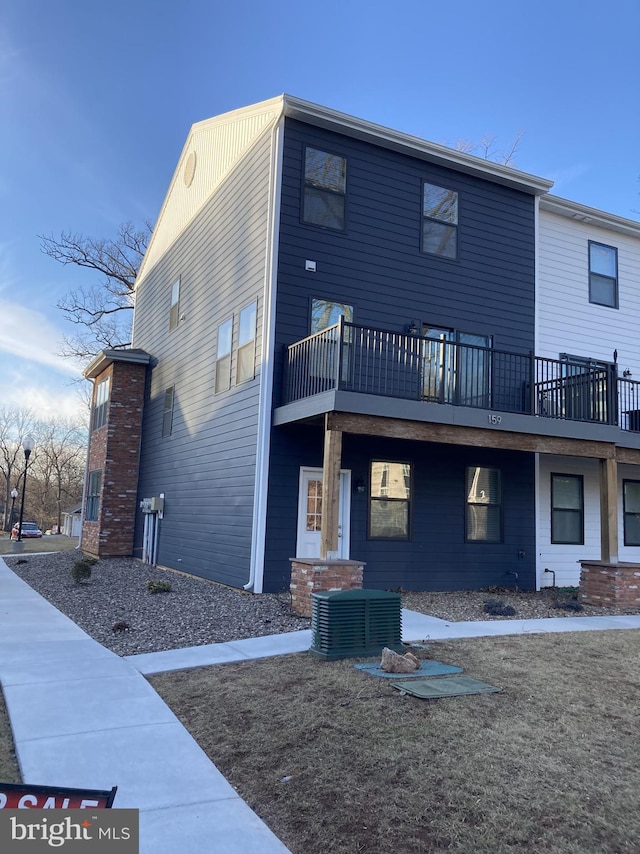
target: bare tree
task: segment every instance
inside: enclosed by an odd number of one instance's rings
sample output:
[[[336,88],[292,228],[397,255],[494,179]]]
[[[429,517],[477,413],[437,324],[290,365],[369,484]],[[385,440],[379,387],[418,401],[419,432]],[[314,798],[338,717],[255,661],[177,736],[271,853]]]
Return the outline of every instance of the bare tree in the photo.
[[[102,276],[102,283],[72,290],[56,305],[77,329],[73,336],[65,336],[60,354],[86,361],[94,356],[102,349],[117,349],[129,346],[133,313],[135,280],[152,233],[151,223],[147,222],[142,230],[137,230],[131,222],[121,225],[114,239],[95,239],[64,231],[59,238],[40,236],[42,252],[63,265],[74,265]]]
[[[442,144],[459,151],[477,156],[490,161],[499,163],[506,166],[516,167],[516,157],[518,149],[524,135],[524,131],[518,131],[512,142],[502,149],[498,147],[496,135],[486,134],[477,142],[464,139],[458,139],[452,147],[446,140]]]
[[[38,508],[37,514],[40,521],[47,527],[55,526],[59,532],[62,526],[62,518],[63,508],[81,500],[87,439],[86,429],[75,422],[59,420],[40,423],[34,463],[32,472],[31,503]]]
[[[32,412],[27,409],[12,409],[4,407],[0,409],[0,483],[2,487],[3,502],[2,527],[6,531],[10,528],[11,498],[12,489],[18,489],[24,472],[24,455],[22,449],[22,442],[25,437],[35,432],[36,422]]]
[[[55,524],[60,526],[62,513],[65,506],[75,504],[81,500],[87,441],[86,427],[79,422],[61,420],[37,421],[31,411],[3,408],[0,412],[0,495],[4,496],[3,527],[6,531],[10,529],[12,504],[11,491],[15,488],[21,495],[23,477],[27,475],[27,484],[25,514],[35,517],[40,525],[48,528]],[[35,447],[29,458],[26,470],[22,441],[28,434],[35,438]]]

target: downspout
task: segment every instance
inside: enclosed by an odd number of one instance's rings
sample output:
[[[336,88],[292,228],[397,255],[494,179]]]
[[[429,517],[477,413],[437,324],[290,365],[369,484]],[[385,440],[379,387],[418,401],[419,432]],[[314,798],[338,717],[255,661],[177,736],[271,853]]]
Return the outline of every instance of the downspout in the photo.
[[[284,100],[281,114],[273,129],[271,152],[271,179],[269,191],[270,203],[266,245],[261,368],[253,512],[252,519],[252,538],[249,579],[243,589],[261,593],[263,585],[270,444],[275,344],[275,323],[277,288],[277,271],[278,253],[284,131]]]
[[[89,456],[92,432],[91,429],[91,413],[90,411],[89,420],[89,428],[87,450],[83,480],[80,521],[80,533],[77,547],[76,545],[75,550],[81,550],[83,537],[83,528],[85,516],[86,491],[89,465]],[[72,528],[73,526],[73,518],[72,520]]]
[[[540,328],[540,312],[539,308],[540,302],[539,259],[540,229],[540,197],[536,195],[534,199],[534,345],[532,357],[531,374],[533,378],[530,399],[535,402],[535,359],[540,350],[539,332]],[[535,578],[536,590],[541,590],[542,582],[540,570],[540,550],[539,543],[541,519],[541,509],[540,505],[541,489],[540,453],[534,453],[534,530],[536,563],[535,570]],[[536,411],[534,406],[531,415]]]

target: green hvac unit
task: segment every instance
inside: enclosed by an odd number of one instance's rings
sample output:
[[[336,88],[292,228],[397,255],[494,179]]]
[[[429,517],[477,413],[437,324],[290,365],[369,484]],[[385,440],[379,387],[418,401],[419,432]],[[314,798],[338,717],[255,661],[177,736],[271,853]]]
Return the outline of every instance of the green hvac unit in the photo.
[[[313,594],[312,629],[312,644],[310,652],[327,660],[358,656],[368,656],[379,655],[384,646],[400,652],[406,651],[401,642],[401,594],[384,591],[356,589],[356,590],[320,592]]]

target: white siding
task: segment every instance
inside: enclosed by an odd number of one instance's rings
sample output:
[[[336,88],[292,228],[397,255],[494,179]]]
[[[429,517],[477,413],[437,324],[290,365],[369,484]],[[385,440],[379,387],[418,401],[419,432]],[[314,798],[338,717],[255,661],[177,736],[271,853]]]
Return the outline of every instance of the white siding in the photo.
[[[545,573],[545,567],[556,572],[556,586],[578,586],[580,578],[580,559],[599,560],[601,556],[600,541],[599,464],[598,460],[555,456],[541,456],[539,472],[539,520],[537,546],[538,552],[538,571],[539,587],[551,586],[553,582],[552,573]],[[585,536],[584,545],[551,545],[551,511],[550,486],[552,473],[582,475],[584,479],[584,495],[585,513],[584,526]],[[624,547],[622,479],[640,479],[640,466],[619,465],[618,470],[619,479],[618,486],[619,555],[621,561],[640,562],[640,547]]]
[[[140,269],[138,285],[161,258],[184,229],[216,191],[234,168],[261,136],[269,130],[278,118],[283,103],[279,98],[250,108],[236,111],[193,125],[184,147],[161,211],[151,242]],[[195,161],[192,182],[188,186],[184,174],[189,163],[191,167]]]
[[[634,379],[640,379],[640,239],[548,212],[542,209],[540,213],[539,247],[537,355],[557,359],[562,352],[607,361],[613,361],[613,351],[617,349],[620,371],[631,369]],[[589,303],[588,240],[618,248],[619,309],[614,309]]]
[[[633,380],[640,380],[640,238],[598,225],[548,211],[541,207],[539,221],[536,355],[557,359],[562,352],[612,362],[614,349],[618,352],[619,373],[630,369]],[[552,585],[552,574],[544,572],[545,568],[555,571],[557,586],[578,586],[580,574],[579,559],[600,559],[599,465],[597,460],[540,456],[537,507],[538,582],[540,586]],[[585,503],[585,541],[583,546],[551,545],[550,477],[552,473],[583,474]],[[589,303],[588,243],[590,239],[618,249],[619,309],[614,309]],[[619,466],[618,500],[619,506],[619,560],[640,560],[640,548],[625,548],[623,544],[622,478],[640,479],[640,466]]]

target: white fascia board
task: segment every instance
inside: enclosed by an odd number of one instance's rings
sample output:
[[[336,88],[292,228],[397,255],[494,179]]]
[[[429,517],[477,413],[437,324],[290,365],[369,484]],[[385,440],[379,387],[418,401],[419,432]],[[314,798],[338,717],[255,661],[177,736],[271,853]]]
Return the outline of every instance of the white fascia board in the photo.
[[[548,192],[553,185],[553,181],[536,176],[410,135],[285,94],[283,98],[285,116],[312,124],[432,162],[531,194],[540,195]]]
[[[640,222],[628,219],[552,195],[547,195],[539,200],[541,210],[583,223],[603,228],[636,238],[640,238]]]

